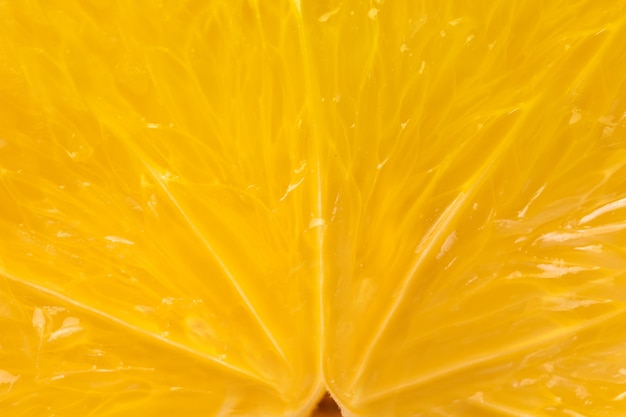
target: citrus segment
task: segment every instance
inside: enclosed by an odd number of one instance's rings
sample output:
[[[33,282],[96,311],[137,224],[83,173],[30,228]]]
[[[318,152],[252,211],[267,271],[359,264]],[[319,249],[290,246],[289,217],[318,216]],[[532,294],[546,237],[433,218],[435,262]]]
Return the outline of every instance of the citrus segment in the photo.
[[[197,414],[244,415],[301,415],[310,411],[322,392],[319,364],[318,310],[319,294],[315,274],[318,235],[309,226],[317,206],[317,191],[309,178],[315,167],[308,141],[310,125],[305,107],[303,77],[296,11],[290,3],[218,2],[202,5],[195,2],[144,3],[60,2],[1,3],[0,15],[6,28],[1,35],[1,151],[0,220],[2,272],[9,298],[24,312],[9,315],[11,326],[21,330],[6,336],[15,343],[26,333],[31,339],[23,354],[32,360],[15,364],[2,360],[0,368],[17,378],[4,404],[26,396],[29,402],[10,408],[9,415],[29,415],[28,406],[48,403],[52,392],[72,400],[64,407],[48,404],[55,415],[129,413],[134,407],[163,415],[176,408],[179,399],[168,404],[169,395],[197,403]],[[145,378],[137,405],[109,407],[109,388],[99,390],[99,377],[109,371],[121,385],[110,389],[132,391],[134,379]],[[119,359],[119,366],[79,362],[71,386],[63,375],[73,372],[62,358],[78,348],[80,356],[86,345]],[[51,325],[45,307],[58,305],[80,321],[66,331],[82,335],[75,343],[63,338],[63,321]],[[142,373],[129,377],[122,369],[140,359]],[[33,293],[53,297],[41,307],[31,299]],[[135,343],[127,339],[141,338],[143,346],[136,352],[127,348]],[[51,326],[40,342],[36,332]]]
[[[347,71],[363,82],[353,92],[349,83],[338,83],[337,97],[360,97],[346,121],[339,105],[323,104],[330,119],[347,128],[337,132],[338,166],[334,174],[346,180],[327,197],[335,201],[336,220],[328,228],[328,246],[333,247],[326,317],[331,325],[327,327],[324,372],[331,391],[351,415],[512,415],[614,415],[624,411],[617,379],[624,363],[613,354],[623,345],[624,300],[623,259],[625,143],[615,129],[624,129],[623,74],[607,68],[624,68],[624,4],[580,4],[565,9],[539,2],[507,3],[420,2],[414,6],[374,2],[375,15],[348,2],[334,15],[353,20],[346,26],[359,33],[349,37],[328,38],[333,46],[325,49],[341,51],[338,62],[360,62],[353,67],[340,65],[322,73],[332,79]],[[362,38],[371,48],[366,59],[351,44]],[[584,8],[584,19],[576,16]]]

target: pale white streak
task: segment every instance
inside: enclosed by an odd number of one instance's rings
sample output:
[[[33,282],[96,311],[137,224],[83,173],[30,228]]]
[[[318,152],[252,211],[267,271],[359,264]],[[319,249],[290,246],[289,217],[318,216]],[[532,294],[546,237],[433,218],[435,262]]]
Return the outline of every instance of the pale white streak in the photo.
[[[582,237],[582,233],[577,231],[575,232],[550,232],[543,235],[539,237],[538,241],[554,243],[559,243],[566,242],[571,240],[578,239]]]
[[[542,299],[542,305],[544,309],[552,311],[571,311],[580,308],[588,307],[592,305],[601,304],[611,303],[613,300],[598,300],[582,299],[578,299],[574,297],[554,296],[547,296]]]
[[[383,160],[382,162],[378,163],[376,169],[379,170],[383,168],[384,166],[388,161],[390,157],[389,155],[388,157]],[[401,127],[404,128],[404,127],[405,126]]]
[[[525,217],[526,213],[530,206],[541,194],[544,190],[546,186],[545,185],[545,184],[539,188],[524,208],[518,212],[518,216],[517,214],[518,219],[521,219]]]
[[[9,391],[15,383],[19,380],[20,376],[21,375],[14,375],[9,372],[4,370],[0,370],[0,388],[4,385],[9,385]]]
[[[550,232],[543,235],[538,238],[536,241],[550,243],[560,243],[583,239],[612,233],[623,230],[626,226],[626,221],[624,221],[596,227],[563,232]]]
[[[603,250],[603,245],[599,244],[595,245],[590,245],[578,247],[573,248],[576,250],[588,252],[601,253]]]
[[[609,203],[595,210],[589,214],[581,218],[579,224],[584,224],[589,222],[602,215],[603,214],[607,213],[626,207],[626,198],[624,198],[619,200]]]
[[[82,331],[83,329],[78,318],[69,317],[64,320],[62,327],[55,331],[48,337],[48,341],[54,341],[58,339],[65,338],[74,334]]]
[[[445,240],[441,247],[440,251],[439,252],[436,257],[437,260],[441,259],[451,248],[453,245],[457,240],[457,238],[456,231],[453,231]]]
[[[576,107],[575,106],[570,117],[569,122],[570,125],[577,123],[582,117],[582,115],[580,109]]]
[[[297,181],[293,183],[289,184],[289,185],[286,190],[282,197],[281,197],[279,201],[284,201],[290,193],[303,183],[304,179],[304,176]]]
[[[325,13],[318,18],[318,20],[320,23],[324,23],[328,21],[331,17],[335,15],[339,12],[341,7],[340,6],[336,8],[326,13]]]
[[[301,160],[298,167],[294,168],[293,171],[294,174],[299,174],[303,172],[306,167],[307,169],[307,164],[306,160]]]
[[[538,264],[537,267],[542,271],[539,275],[539,277],[544,278],[557,278],[566,275],[570,274],[574,274],[585,271],[596,270],[600,268],[597,266],[586,267],[584,266],[570,265],[566,264],[563,260],[556,259],[551,263],[546,263]]]
[[[129,245],[133,245],[136,243],[122,237],[116,236],[105,236],[104,239],[111,242],[115,243],[119,243]]]
[[[312,218],[309,223],[309,228],[313,228],[325,226],[326,224],[325,220],[323,218],[319,218],[315,217],[316,218]]]
[[[44,313],[42,309],[38,307],[36,307],[33,312],[32,319],[32,324],[40,338],[44,337],[43,336],[46,323],[46,319]]]

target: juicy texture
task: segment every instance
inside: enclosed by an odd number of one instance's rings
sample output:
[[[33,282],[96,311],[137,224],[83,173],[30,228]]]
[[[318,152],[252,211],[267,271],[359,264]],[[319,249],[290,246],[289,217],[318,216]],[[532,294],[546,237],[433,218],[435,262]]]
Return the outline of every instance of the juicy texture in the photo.
[[[626,2],[622,1],[374,1],[237,0],[171,1],[25,0],[0,4],[0,326],[0,408],[7,416],[110,416],[145,415],[306,416],[325,390],[329,390],[347,416],[610,416],[626,412],[625,308],[626,146]]]

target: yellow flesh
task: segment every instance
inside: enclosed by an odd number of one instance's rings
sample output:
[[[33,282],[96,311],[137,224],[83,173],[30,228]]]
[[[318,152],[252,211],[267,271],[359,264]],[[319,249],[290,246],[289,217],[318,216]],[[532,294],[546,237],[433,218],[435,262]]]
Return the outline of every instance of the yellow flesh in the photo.
[[[327,389],[349,416],[616,416],[626,412],[626,1],[408,1],[218,0],[204,1],[0,0],[0,408],[3,416],[306,416]]]

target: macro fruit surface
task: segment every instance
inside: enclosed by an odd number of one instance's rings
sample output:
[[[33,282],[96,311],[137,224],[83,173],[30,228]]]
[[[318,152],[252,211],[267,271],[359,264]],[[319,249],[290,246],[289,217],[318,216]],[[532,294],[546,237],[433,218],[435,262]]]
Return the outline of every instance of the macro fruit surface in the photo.
[[[0,409],[5,416],[307,416],[327,390],[347,416],[614,416],[626,413],[626,66],[626,1],[566,1],[220,0],[202,1],[0,0],[0,289]]]

